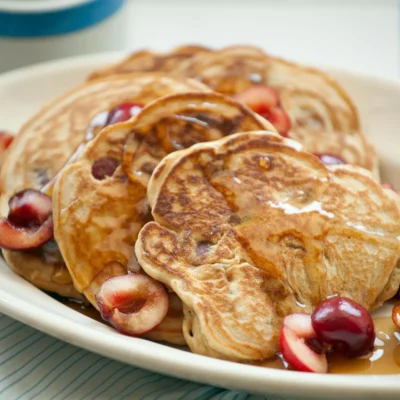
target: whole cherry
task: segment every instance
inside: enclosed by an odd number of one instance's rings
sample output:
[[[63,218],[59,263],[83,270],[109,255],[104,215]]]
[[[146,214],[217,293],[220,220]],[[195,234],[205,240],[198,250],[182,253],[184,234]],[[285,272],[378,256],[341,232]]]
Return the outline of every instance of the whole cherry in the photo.
[[[346,297],[335,296],[325,300],[316,308],[311,317],[313,328],[319,340],[329,345],[332,345],[333,349],[338,349],[342,351],[349,357],[358,357],[366,354],[373,349],[375,337],[375,330],[373,321],[369,312],[360,304]]]

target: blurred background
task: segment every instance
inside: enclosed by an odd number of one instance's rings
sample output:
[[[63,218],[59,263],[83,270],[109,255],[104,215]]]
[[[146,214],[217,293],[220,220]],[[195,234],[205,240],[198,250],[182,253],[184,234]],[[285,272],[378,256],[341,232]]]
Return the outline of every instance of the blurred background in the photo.
[[[399,50],[400,30],[399,25],[400,1],[391,0],[175,0],[0,0],[0,72],[19,66],[57,58],[103,51],[132,51],[139,48],[149,47],[160,50],[165,50],[182,43],[197,43],[213,46],[220,46],[236,43],[254,44],[260,46],[270,53],[313,65],[331,65],[385,76],[396,77],[400,75]],[[77,16],[82,26],[78,29],[65,27]],[[96,7],[110,8],[96,19],[91,15],[96,13]],[[27,20],[20,22],[11,18],[26,13]],[[75,14],[65,15],[65,9],[79,9]],[[18,24],[22,24],[26,32],[20,33]],[[38,14],[48,14],[47,19],[40,19]],[[27,18],[32,13],[37,20]]]

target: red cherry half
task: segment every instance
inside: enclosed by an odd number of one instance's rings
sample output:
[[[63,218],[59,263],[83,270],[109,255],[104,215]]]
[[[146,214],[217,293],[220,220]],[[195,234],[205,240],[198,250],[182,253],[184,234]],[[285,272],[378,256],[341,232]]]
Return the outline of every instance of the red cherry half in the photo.
[[[236,100],[245,104],[251,109],[272,123],[281,135],[286,137],[291,126],[289,117],[283,109],[280,104],[278,92],[274,89],[264,85],[255,85],[234,96]]]
[[[151,330],[159,324],[164,318],[168,311],[168,295],[164,286],[159,282],[146,275],[140,274],[130,274],[111,278],[105,281],[96,295],[96,300],[99,306],[102,317],[113,325],[115,329],[122,333],[134,336],[139,336]]]
[[[326,373],[328,370],[327,360],[325,354],[319,354],[308,346],[307,340],[315,338],[316,334],[313,328],[310,315],[298,313],[296,314],[292,314],[284,318],[280,336],[280,346],[282,354],[284,358],[292,368],[298,371],[321,373]]]
[[[29,189],[16,193],[9,201],[9,213],[7,218],[0,218],[0,247],[11,250],[24,250],[33,249],[39,247],[52,239],[53,235],[52,203],[50,197],[43,193],[33,189]]]
[[[32,189],[27,189],[17,193],[11,197],[8,203],[9,205],[9,210],[8,219],[12,224],[23,227],[32,227],[41,225],[52,213],[52,202],[49,196],[39,191]]]
[[[12,142],[14,138],[14,136],[9,133],[5,131],[0,131],[0,147],[1,151],[3,151],[9,147],[9,146]]]

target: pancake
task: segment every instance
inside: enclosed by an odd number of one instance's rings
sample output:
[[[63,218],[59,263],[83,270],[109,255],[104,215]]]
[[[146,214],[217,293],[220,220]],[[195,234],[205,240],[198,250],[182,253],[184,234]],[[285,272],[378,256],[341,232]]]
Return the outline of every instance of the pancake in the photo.
[[[318,69],[305,67],[267,54],[256,46],[237,45],[227,47],[217,51],[211,51],[207,49],[189,46],[164,54],[160,54],[149,51],[139,52],[109,68],[94,73],[93,77],[137,71],[163,71],[176,76],[191,77],[201,81],[214,90],[220,93],[238,97],[239,102],[245,100],[241,93],[252,87],[262,85],[277,91],[283,109],[290,117],[291,129],[286,133],[288,137],[301,142],[306,150],[313,152],[317,146],[320,153],[327,154],[334,148],[338,157],[346,163],[363,167],[373,172],[376,179],[380,180],[378,160],[375,150],[361,132],[357,110],[344,89],[332,78]]]
[[[347,163],[360,166],[373,172],[376,178],[379,179],[379,171],[377,155],[374,149],[361,132],[358,115],[356,108],[343,88],[331,77],[318,69],[305,67],[265,54],[259,49],[249,46],[234,46],[211,53],[201,53],[193,57],[189,63],[177,65],[175,74],[193,77],[201,81],[214,90],[221,93],[238,96],[238,100],[243,101],[242,93],[250,88],[255,86],[264,85],[277,91],[281,105],[290,118],[291,126],[287,136],[302,143],[306,150],[312,152],[318,146],[320,153],[329,153],[334,146],[338,155]],[[335,145],[340,141],[340,147]]]
[[[136,72],[152,72],[156,71],[161,72],[169,72],[176,68],[176,66],[191,58],[193,56],[199,53],[206,52],[211,52],[212,50],[206,47],[197,45],[188,45],[178,47],[167,53],[157,53],[150,50],[143,50],[135,52],[121,61],[112,65],[96,71],[90,75],[88,79],[90,80],[121,74]]]
[[[7,151],[1,171],[0,182],[2,195],[1,210],[3,216],[8,214],[8,200],[15,193],[25,188],[41,189],[51,195],[54,176],[83,149],[86,143],[91,140],[104,125],[111,109],[122,103],[130,102],[140,105],[144,105],[164,95],[189,91],[208,91],[207,87],[198,82],[187,79],[167,77],[158,74],[142,73],[108,78],[84,84],[55,100],[41,110],[24,125]],[[42,248],[31,251],[3,251],[4,256],[12,269],[39,288],[56,293],[62,296],[80,298],[80,294],[75,290],[69,273],[65,266],[56,244],[52,242]]]
[[[277,354],[282,317],[295,312],[311,313],[317,305],[331,295],[339,295],[351,298],[370,310],[377,308],[396,293],[400,279],[400,209],[389,189],[383,189],[365,169],[348,166],[327,167],[316,157],[302,150],[298,143],[267,132],[248,132],[227,137],[211,143],[204,143],[168,155],[157,166],[148,185],[148,198],[154,221],[146,224],[140,232],[135,248],[137,259],[146,273],[175,292],[183,302],[185,318],[183,329],[185,339],[193,352],[217,358],[246,362],[267,358]]]
[[[190,146],[201,141],[213,140],[238,131],[266,127],[273,129],[271,125],[257,116],[245,107],[230,99],[214,93],[186,93],[162,98],[143,109],[133,120],[103,129],[95,139],[88,144],[76,161],[62,170],[53,190],[53,216],[55,221],[54,234],[64,259],[71,273],[76,288],[85,295],[94,306],[98,307],[94,297],[103,281],[119,272],[124,273],[128,270],[137,266],[133,257],[133,246],[140,228],[151,218],[146,198],[147,184],[153,170],[164,156],[173,151]],[[113,159],[117,161],[112,175],[97,180],[92,174],[95,163],[105,159]]]
[[[240,130],[265,129],[273,129],[272,125],[262,119],[247,108],[231,99],[214,93],[185,93],[162,98],[145,107],[133,120],[103,129],[93,141],[89,143],[76,161],[62,170],[54,187],[53,196],[54,235],[73,280],[75,287],[99,310],[95,295],[106,279],[129,272],[138,272],[138,266],[134,253],[134,245],[138,234],[142,226],[151,219],[146,195],[148,181],[154,168],[165,155],[178,149],[188,147],[200,141],[217,139]],[[106,175],[100,177],[96,173],[99,163],[107,163],[112,167]],[[179,324],[172,324],[174,327],[179,326],[179,332],[174,332],[181,335],[182,319]],[[171,324],[165,329],[171,330]]]

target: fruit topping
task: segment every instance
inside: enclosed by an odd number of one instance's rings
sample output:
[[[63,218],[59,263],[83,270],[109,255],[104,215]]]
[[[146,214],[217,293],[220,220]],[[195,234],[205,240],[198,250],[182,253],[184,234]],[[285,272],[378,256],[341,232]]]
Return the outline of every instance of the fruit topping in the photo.
[[[126,102],[128,103],[123,103],[115,107],[109,112],[105,125],[106,126],[121,122],[128,120],[134,116],[142,110],[142,106],[131,102]]]
[[[12,250],[24,250],[37,248],[49,241],[53,236],[52,203],[50,197],[43,193],[33,189],[28,189],[17,193],[9,200],[9,213],[7,218],[0,218],[0,247]]]
[[[288,116],[285,111],[281,108],[276,107],[276,108],[271,109],[269,113],[261,114],[264,118],[271,122],[278,131],[282,136],[286,137],[288,136],[287,134],[290,129],[291,125],[290,120]]]
[[[373,321],[369,313],[363,306],[348,298],[336,296],[327,299],[319,305],[311,316],[307,314],[292,314],[284,318],[280,338],[280,345],[283,357],[295,369],[299,371],[316,372],[327,372],[327,361],[324,353],[331,351],[340,351],[348,357],[359,357],[367,354],[374,348],[375,332]],[[400,306],[393,308],[393,322],[400,327]]]
[[[263,85],[254,85],[241,92],[235,95],[235,99],[245,104],[254,111],[258,113],[268,112],[273,108],[279,106],[279,96],[276,90],[267,86]]]
[[[47,218],[52,214],[52,201],[49,196],[39,191],[32,189],[27,189],[17,193],[11,197],[8,203],[9,209],[8,219],[13,225],[24,227],[36,227],[44,223]]]
[[[7,218],[0,218],[0,247],[10,250],[28,250],[40,247],[47,242],[53,237],[53,221],[51,216],[42,225],[37,228],[30,228],[16,227],[9,222]]]
[[[328,372],[328,366],[325,354],[320,354],[310,348],[306,341],[315,338],[316,334],[312,325],[311,316],[307,314],[298,313],[296,314],[292,314],[284,318],[280,336],[280,347],[284,358],[291,367],[299,371],[309,372],[324,373]]]
[[[96,300],[99,306],[102,317],[115,327],[120,332],[128,335],[139,336],[151,330],[159,324],[164,318],[168,310],[168,295],[164,286],[159,282],[146,275],[140,274],[128,274],[130,275],[117,276],[106,280],[101,287],[96,296]]]
[[[91,171],[94,178],[98,180],[102,180],[106,178],[106,176],[112,176],[119,164],[119,161],[113,158],[109,157],[104,157],[94,161],[96,162],[92,165],[92,169]]]
[[[287,137],[287,134],[291,126],[289,117],[280,105],[279,96],[276,90],[264,85],[255,85],[239,93],[235,97],[236,100],[245,104],[251,109],[272,123],[281,135]]]
[[[367,354],[373,349],[375,337],[375,333],[374,324],[370,314],[365,308],[356,302],[348,298],[336,296],[323,301],[315,310],[311,317],[313,328],[319,340],[343,352],[349,357],[358,357]]]
[[[395,325],[399,328],[400,328],[400,304],[398,304],[394,306],[392,310],[392,319]]]
[[[2,152],[9,147],[14,138],[14,136],[5,131],[0,131],[0,152]]]
[[[338,155],[329,154],[323,153],[312,153],[321,160],[324,164],[329,165],[339,165],[346,164],[346,162]]]

